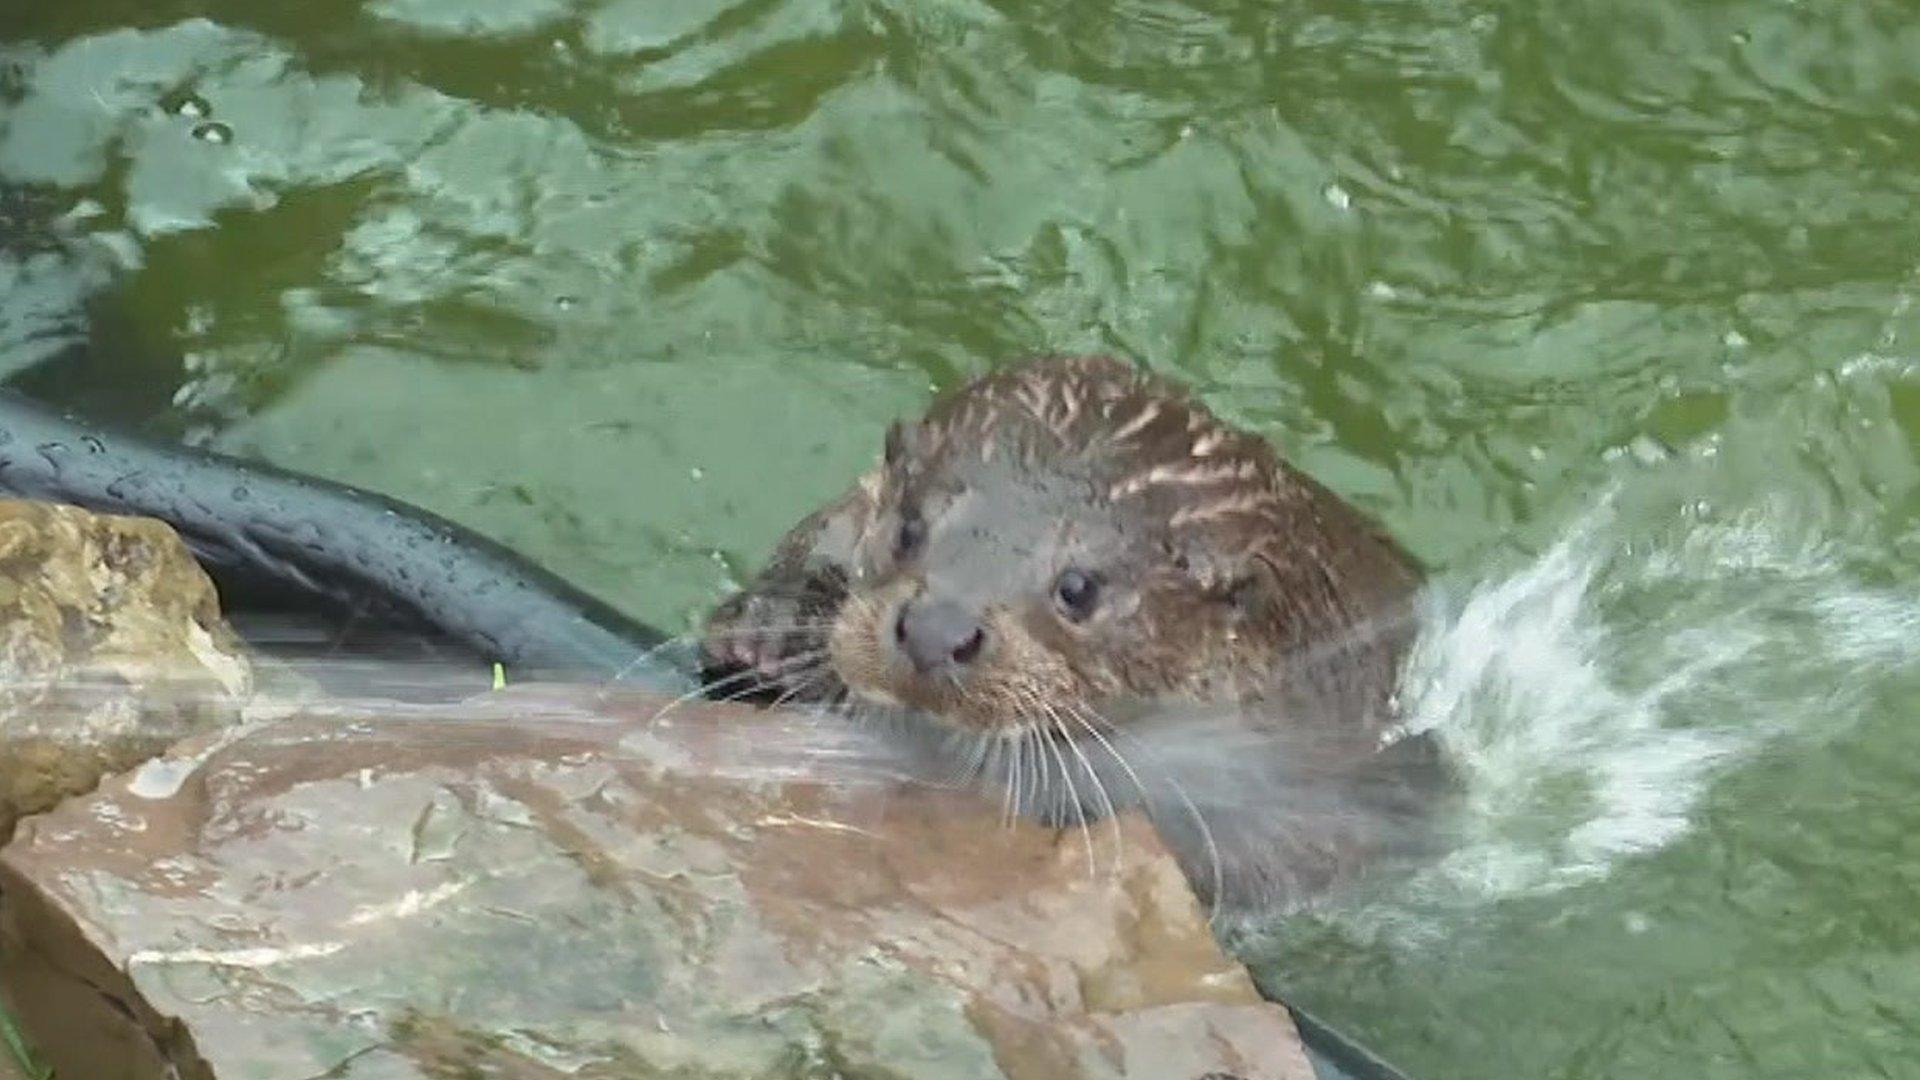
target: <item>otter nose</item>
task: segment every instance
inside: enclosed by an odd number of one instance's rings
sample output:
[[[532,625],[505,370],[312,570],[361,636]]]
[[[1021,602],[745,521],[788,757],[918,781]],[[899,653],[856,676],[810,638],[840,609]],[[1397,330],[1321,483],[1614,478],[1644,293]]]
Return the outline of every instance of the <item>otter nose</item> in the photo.
[[[915,601],[904,604],[896,624],[896,638],[902,650],[921,673],[929,673],[945,667],[967,665],[978,656],[984,643],[984,631],[976,617],[959,604],[942,600],[929,602]]]

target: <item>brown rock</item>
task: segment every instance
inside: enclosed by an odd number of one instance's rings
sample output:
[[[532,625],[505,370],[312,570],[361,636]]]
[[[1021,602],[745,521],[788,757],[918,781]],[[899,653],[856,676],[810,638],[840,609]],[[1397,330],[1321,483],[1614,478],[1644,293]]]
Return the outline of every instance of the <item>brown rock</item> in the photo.
[[[90,790],[103,775],[124,770],[190,734],[232,722],[250,681],[250,665],[222,618],[212,584],[170,528],[160,522],[93,514],[67,506],[0,500],[0,843],[11,833],[17,817],[46,809],[65,797]]]
[[[1101,834],[1094,868],[1080,836],[1002,825],[995,806],[851,768],[840,744],[822,750],[811,780],[771,782],[766,750],[835,720],[689,705],[660,721],[654,703],[635,703],[619,721],[528,695],[502,694],[451,715],[384,711],[298,717],[194,741],[24,825],[0,858],[0,977],[60,1077],[609,1078],[620,1077],[1073,1078],[1311,1077],[1287,1013],[1260,1000],[1245,972],[1220,953],[1176,865],[1139,820]]]

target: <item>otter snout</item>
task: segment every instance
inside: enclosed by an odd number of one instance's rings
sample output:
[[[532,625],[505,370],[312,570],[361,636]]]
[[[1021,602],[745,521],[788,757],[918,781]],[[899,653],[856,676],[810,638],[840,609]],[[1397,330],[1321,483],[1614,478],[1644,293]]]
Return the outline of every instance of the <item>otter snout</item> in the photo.
[[[927,598],[923,596],[902,603],[894,628],[896,643],[918,672],[924,675],[966,667],[980,655],[985,644],[985,630],[979,618],[965,607],[952,601]]]

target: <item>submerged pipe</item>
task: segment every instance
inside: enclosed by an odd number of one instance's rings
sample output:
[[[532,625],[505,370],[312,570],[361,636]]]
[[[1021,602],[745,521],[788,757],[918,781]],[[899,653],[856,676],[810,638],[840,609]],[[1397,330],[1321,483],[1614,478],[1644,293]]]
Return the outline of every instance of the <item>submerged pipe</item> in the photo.
[[[439,657],[501,665],[518,676],[627,681],[664,689],[685,684],[685,675],[654,652],[666,638],[486,537],[435,515],[373,493],[214,453],[109,432],[8,391],[0,391],[0,495],[72,504],[98,512],[157,518],[173,526],[214,579],[225,606],[239,618],[268,611],[291,617],[324,613],[338,634],[363,626],[400,634]]]

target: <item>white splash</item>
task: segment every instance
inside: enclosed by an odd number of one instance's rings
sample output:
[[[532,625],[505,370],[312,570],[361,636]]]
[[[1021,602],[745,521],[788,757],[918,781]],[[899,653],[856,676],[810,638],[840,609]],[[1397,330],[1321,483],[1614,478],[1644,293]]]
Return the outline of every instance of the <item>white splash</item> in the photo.
[[[1909,596],[1873,590],[1849,578],[1840,557],[1816,536],[1798,536],[1773,512],[1670,524],[1663,539],[1621,525],[1610,497],[1551,548],[1513,573],[1434,599],[1404,683],[1413,729],[1435,728],[1465,772],[1467,792],[1460,847],[1416,885],[1417,900],[1473,903],[1564,888],[1605,876],[1621,859],[1657,850],[1685,834],[1702,798],[1727,767],[1785,736],[1844,723],[1873,677],[1897,665],[1920,665],[1920,604]]]

